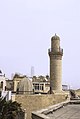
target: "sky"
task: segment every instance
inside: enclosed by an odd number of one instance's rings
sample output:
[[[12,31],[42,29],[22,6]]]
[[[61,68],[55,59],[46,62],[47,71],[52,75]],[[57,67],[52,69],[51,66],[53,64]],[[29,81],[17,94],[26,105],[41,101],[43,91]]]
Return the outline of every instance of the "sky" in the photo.
[[[30,76],[31,68],[32,65],[34,68],[35,75],[45,75],[49,74],[49,62],[48,49],[50,48],[51,38],[55,33],[60,37],[61,43],[61,47],[62,47],[64,51],[62,65],[62,80],[63,84],[66,84],[73,88],[80,88],[80,36],[80,0],[0,0],[0,69],[5,73],[7,77],[11,78],[12,74],[16,72]]]

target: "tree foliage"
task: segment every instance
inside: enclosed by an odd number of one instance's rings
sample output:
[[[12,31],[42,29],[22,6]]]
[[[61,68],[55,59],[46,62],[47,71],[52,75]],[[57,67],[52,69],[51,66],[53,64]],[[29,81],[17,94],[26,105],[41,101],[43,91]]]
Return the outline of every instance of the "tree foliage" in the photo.
[[[12,102],[12,100],[8,101],[7,101],[4,99],[0,98],[0,119],[18,119],[18,116],[21,111],[22,113],[21,104],[17,103],[16,101]]]

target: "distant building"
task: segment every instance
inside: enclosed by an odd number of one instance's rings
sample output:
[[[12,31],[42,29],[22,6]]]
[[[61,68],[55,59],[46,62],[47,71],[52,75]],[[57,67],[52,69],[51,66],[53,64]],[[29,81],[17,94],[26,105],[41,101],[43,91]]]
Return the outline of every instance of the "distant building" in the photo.
[[[65,91],[69,90],[69,86],[67,85],[62,85],[63,92],[64,91]]]
[[[45,76],[38,76],[40,77],[33,76],[32,80],[33,84],[34,92],[37,93],[48,93],[48,92],[50,89],[50,81],[49,76],[43,77]]]
[[[5,91],[6,89],[6,80],[9,80],[5,77],[5,73],[4,75],[0,69],[0,91],[3,91],[1,90]]]
[[[17,93],[26,94],[30,94],[31,91],[31,94],[33,90],[32,81],[28,78],[30,77],[25,76],[27,75],[15,74],[13,78],[13,91]]]
[[[34,75],[34,67],[32,65],[31,70],[31,77],[35,76]]]

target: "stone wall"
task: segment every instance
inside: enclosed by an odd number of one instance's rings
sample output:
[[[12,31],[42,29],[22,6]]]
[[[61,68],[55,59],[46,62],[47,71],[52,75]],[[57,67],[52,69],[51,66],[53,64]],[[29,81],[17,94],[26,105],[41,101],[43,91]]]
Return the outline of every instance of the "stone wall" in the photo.
[[[80,97],[80,89],[76,90],[75,89],[75,94]]]
[[[31,112],[34,111],[42,109],[54,104],[61,102],[66,100],[66,95],[64,94],[54,94],[56,95],[52,94],[50,95],[46,94],[48,95],[17,95],[15,96],[15,100],[20,103],[21,103],[23,110],[24,108],[27,114],[27,118],[25,119],[31,119]]]

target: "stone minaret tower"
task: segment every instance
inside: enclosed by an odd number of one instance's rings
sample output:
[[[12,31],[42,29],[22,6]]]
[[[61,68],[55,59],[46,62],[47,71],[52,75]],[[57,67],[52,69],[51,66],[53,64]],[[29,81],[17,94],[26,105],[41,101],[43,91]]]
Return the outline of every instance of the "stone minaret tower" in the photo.
[[[51,50],[50,48],[48,53],[50,58],[50,94],[52,91],[56,92],[60,92],[62,89],[62,63],[63,49],[60,48],[60,39],[55,33],[55,37],[54,35],[51,39]]]

